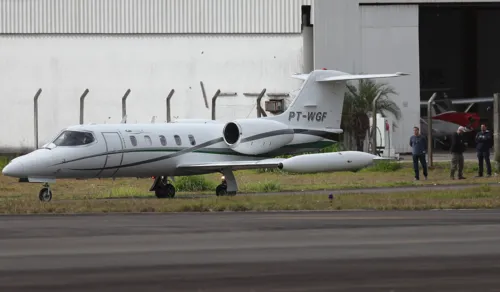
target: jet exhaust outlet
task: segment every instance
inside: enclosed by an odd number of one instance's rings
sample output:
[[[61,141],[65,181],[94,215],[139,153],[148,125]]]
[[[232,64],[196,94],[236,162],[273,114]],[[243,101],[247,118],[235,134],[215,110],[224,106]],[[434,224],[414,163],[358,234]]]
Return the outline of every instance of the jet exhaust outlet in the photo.
[[[233,122],[228,122],[224,128],[223,133],[224,138],[227,144],[231,145],[236,143],[240,137],[240,130],[237,124]]]

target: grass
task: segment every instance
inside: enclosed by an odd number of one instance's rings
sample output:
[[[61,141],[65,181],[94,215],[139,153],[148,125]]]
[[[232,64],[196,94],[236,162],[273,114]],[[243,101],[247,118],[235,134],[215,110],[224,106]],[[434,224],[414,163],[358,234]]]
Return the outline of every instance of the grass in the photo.
[[[8,214],[58,213],[145,212],[170,212],[251,211],[294,210],[335,210],[358,209],[389,210],[406,210],[472,208],[500,208],[500,187],[485,185],[486,182],[495,182],[497,178],[472,178],[477,172],[477,163],[466,162],[464,173],[469,179],[457,181],[449,180],[449,163],[435,163],[435,167],[429,171],[429,181],[414,182],[411,163],[381,161],[370,167],[357,172],[317,173],[319,174],[292,174],[281,171],[269,170],[249,170],[236,172],[240,192],[251,193],[262,193],[282,191],[304,191],[303,195],[208,197],[199,199],[187,198],[186,195],[206,194],[213,195],[216,186],[220,181],[220,174],[214,174],[185,177],[177,177],[174,183],[177,189],[177,198],[168,200],[147,199],[155,195],[148,191],[153,180],[129,178],[125,179],[60,180],[52,186],[54,197],[52,203],[40,203],[36,197],[41,184],[32,184],[18,183],[16,179],[0,176],[0,213]],[[307,194],[307,191],[333,189],[403,186],[437,184],[444,185],[452,183],[477,183],[478,187],[460,190],[393,193],[389,194],[349,194],[337,195],[332,202],[324,195]],[[8,159],[0,158],[0,168],[7,163]],[[119,197],[131,199],[110,199]]]
[[[374,195],[364,194],[349,194],[337,195],[331,202],[326,195],[307,195],[246,196],[224,197],[211,197],[200,199],[183,199],[179,198],[167,200],[145,199],[109,200],[89,200],[59,201],[55,200],[50,203],[43,203],[28,197],[16,198],[4,198],[0,208],[0,213],[7,214],[73,213],[100,213],[123,212],[209,212],[232,211],[262,211],[285,210],[339,210],[358,209],[381,210],[402,210],[496,208],[500,207],[500,187],[484,185],[465,190],[418,192],[410,192]]]
[[[461,183],[474,183],[495,182],[497,178],[473,178],[477,173],[477,162],[466,162],[464,172],[468,180],[449,180],[449,163],[435,163],[435,168],[429,171],[429,181],[413,182],[413,171],[411,163],[381,161],[372,166],[355,173],[351,172],[322,173],[312,174],[290,174],[282,171],[254,170],[239,171],[235,173],[240,192],[247,193],[261,193],[283,191],[303,191],[365,188],[422,185],[441,185]],[[109,179],[74,180],[70,179],[59,180],[51,186],[54,194],[54,198],[63,199],[134,197],[150,197],[155,195],[148,190],[152,182],[151,179],[124,178],[115,180]],[[177,191],[177,196],[194,195],[214,195],[216,185],[220,183],[220,173],[188,177],[176,177],[175,184]],[[32,201],[37,195],[42,184],[17,183],[17,179],[0,176],[0,197],[29,197]],[[0,159],[0,165],[7,162],[6,158]]]

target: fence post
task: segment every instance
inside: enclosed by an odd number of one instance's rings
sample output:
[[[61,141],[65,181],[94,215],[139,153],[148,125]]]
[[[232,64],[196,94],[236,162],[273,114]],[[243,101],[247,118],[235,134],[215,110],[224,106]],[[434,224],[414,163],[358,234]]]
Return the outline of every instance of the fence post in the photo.
[[[34,97],[34,138],[35,150],[38,149],[38,100],[40,95],[42,91],[41,87],[36,93]]]
[[[175,91],[173,88],[168,95],[166,99],[166,107],[167,123],[171,121],[171,114],[170,105],[170,101]]]
[[[203,82],[201,81],[200,80],[201,91],[202,89],[202,94],[205,104],[206,108],[209,108],[208,102],[207,98],[206,93]]]
[[[257,117],[260,118],[262,114],[263,115],[266,117],[267,115],[263,109],[262,110],[261,104],[261,100],[263,97],[266,91],[266,88],[264,88],[259,95],[257,99]]]
[[[89,91],[87,88],[81,96],[80,99],[80,124],[83,124],[84,122],[84,100]]]
[[[212,100],[212,120],[215,120],[216,112],[216,100],[219,95],[221,92],[221,91],[219,88],[213,97]]]
[[[428,126],[427,124],[428,130],[427,128],[428,133],[427,137],[428,149],[428,160],[429,168],[433,168],[433,153],[432,132],[432,106],[434,101],[437,96],[437,93],[434,93],[431,97],[428,102],[427,113],[427,120]]]
[[[122,98],[122,119],[126,124],[126,120],[124,120],[127,114],[126,111],[126,101],[131,91],[132,90],[128,89]]]
[[[372,102],[372,151],[374,155],[377,155],[377,141],[376,137],[377,131],[377,108],[376,103],[381,96],[381,92],[379,92]],[[355,146],[358,147],[358,145]]]
[[[500,115],[500,106],[499,93],[495,93],[494,96],[493,105],[494,109],[493,114],[494,120],[493,118],[494,123],[493,128],[494,133],[493,137],[494,149],[494,158],[496,171],[494,172],[497,173],[500,169]]]

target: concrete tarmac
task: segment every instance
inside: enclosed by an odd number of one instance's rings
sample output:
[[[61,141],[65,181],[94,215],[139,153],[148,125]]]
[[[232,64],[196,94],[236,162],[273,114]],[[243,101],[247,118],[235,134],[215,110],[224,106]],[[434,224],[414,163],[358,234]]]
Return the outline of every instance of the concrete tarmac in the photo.
[[[500,210],[483,211],[450,211],[380,212],[368,211],[320,212],[222,213],[130,214],[96,215],[0,216],[0,291],[276,291],[500,291]]]

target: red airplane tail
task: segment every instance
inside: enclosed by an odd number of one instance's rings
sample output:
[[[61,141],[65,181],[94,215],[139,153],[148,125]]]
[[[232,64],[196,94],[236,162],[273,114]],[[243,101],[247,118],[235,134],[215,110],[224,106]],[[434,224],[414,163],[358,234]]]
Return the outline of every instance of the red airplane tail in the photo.
[[[433,119],[441,120],[457,124],[458,125],[463,126],[469,129],[475,129],[479,127],[480,119],[479,115],[475,113],[453,112],[448,112],[433,116]]]

